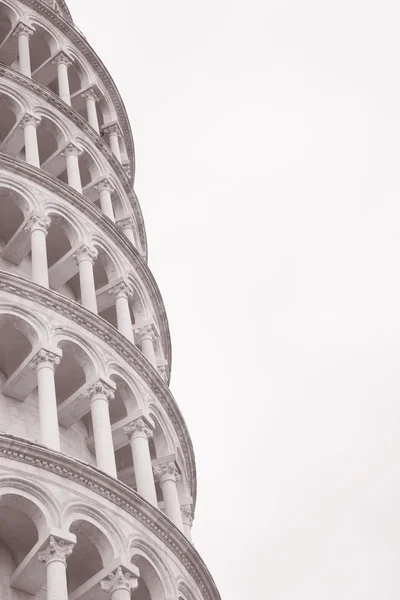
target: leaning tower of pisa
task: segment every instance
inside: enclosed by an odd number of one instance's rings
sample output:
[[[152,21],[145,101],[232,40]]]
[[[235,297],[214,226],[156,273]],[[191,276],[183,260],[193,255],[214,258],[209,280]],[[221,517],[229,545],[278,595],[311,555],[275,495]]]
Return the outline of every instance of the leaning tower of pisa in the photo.
[[[169,389],[171,354],[169,330],[163,300],[147,262],[147,242],[141,210],[134,189],[135,164],[132,134],[122,99],[108,71],[75,24],[63,0],[0,0],[0,599],[7,600],[137,600],[220,600],[214,581],[190,539],[196,500],[196,471],[192,445],[183,417]]]

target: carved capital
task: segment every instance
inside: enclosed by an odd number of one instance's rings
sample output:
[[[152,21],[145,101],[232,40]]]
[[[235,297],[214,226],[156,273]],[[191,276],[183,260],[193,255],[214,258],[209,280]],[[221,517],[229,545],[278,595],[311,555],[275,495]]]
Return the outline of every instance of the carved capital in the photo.
[[[153,433],[150,428],[142,418],[139,418],[123,427],[123,431],[130,440],[134,436],[139,437],[141,436],[149,438],[153,437]]]
[[[108,384],[103,381],[99,380],[99,381],[92,385],[85,393],[85,397],[90,399],[92,401],[100,396],[108,401],[113,400],[114,396],[114,390]]]
[[[129,165],[128,163],[123,165],[123,168],[125,172],[128,177],[131,177],[131,172],[130,163]]]
[[[153,343],[156,341],[156,337],[153,330],[151,325],[146,325],[146,326],[139,328],[136,332],[138,336],[139,342],[140,343],[147,339],[152,341]]]
[[[134,230],[134,221],[132,216],[130,215],[126,217],[125,217],[117,222],[117,224],[122,230],[129,228],[133,230]]]
[[[93,247],[83,244],[73,255],[74,259],[76,260],[78,264],[83,261],[86,260],[90,261],[93,264],[97,258],[98,254],[97,250]]]
[[[62,153],[66,158],[71,155],[78,157],[82,156],[83,153],[84,152],[71,142],[72,143],[67,144]]]
[[[112,123],[112,124],[104,126],[102,130],[105,134],[112,135],[117,135],[118,137],[122,137],[122,135],[120,127],[117,123]]]
[[[61,539],[57,540],[54,536],[50,536],[48,545],[45,550],[39,552],[38,557],[39,561],[46,564],[46,566],[51,562],[55,561],[59,561],[65,564],[67,557],[71,555],[73,551],[74,544]]]
[[[72,61],[68,55],[64,52],[62,51],[57,54],[57,56],[52,60],[52,64],[54,64],[57,66],[60,64],[64,64],[68,67],[72,65]]]
[[[27,25],[22,22],[19,22],[16,26],[12,34],[13,36],[26,35],[29,37],[32,36],[35,31],[35,29]]]
[[[121,281],[112,288],[109,291],[110,294],[118,299],[119,298],[128,298],[132,295],[132,291],[128,283],[124,281]]]
[[[60,364],[61,360],[60,356],[50,351],[45,349],[41,349],[29,363],[29,367],[33,370],[38,370],[43,367],[52,367],[54,371],[59,364]]]
[[[93,89],[89,89],[81,94],[81,97],[86,100],[93,100],[94,102],[98,102],[99,100],[98,96],[96,94]]]
[[[20,122],[20,127],[24,128],[27,126],[32,125],[37,129],[41,122],[41,119],[32,115],[33,114],[25,113]]]
[[[51,219],[44,214],[37,213],[33,213],[28,219],[23,229],[29,233],[32,233],[33,231],[38,230],[43,231],[46,235],[51,223]]]
[[[167,367],[164,365],[160,365],[162,366],[158,366],[157,369],[160,375],[160,377],[164,380],[162,381],[167,381]]]
[[[107,178],[104,178],[95,185],[94,188],[97,192],[106,191],[112,193],[116,190],[115,189]]]
[[[105,579],[100,582],[102,590],[111,594],[117,590],[126,590],[130,593],[138,587],[138,578],[128,571],[119,566],[116,571],[112,573]]]
[[[190,505],[184,505],[186,506],[181,506],[181,511],[183,523],[188,525],[191,527],[193,523],[192,510]]]
[[[165,463],[153,466],[153,472],[155,477],[160,480],[162,484],[165,480],[172,479],[175,481],[180,481],[180,475],[174,462],[167,462]]]

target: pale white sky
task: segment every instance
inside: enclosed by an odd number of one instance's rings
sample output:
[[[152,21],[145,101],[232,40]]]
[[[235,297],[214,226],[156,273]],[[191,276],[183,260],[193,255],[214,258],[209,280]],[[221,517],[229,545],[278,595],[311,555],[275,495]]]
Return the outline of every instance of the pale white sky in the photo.
[[[396,1],[340,0],[330,3],[313,0],[186,1],[68,0],[75,21],[108,67],[125,101],[131,121],[136,147],[137,169],[136,189],[146,221],[151,267],[161,289],[169,317],[173,350],[172,389],[191,431],[198,466],[198,501],[193,540],[218,584],[223,600],[397,600],[400,593],[400,224],[400,38],[398,32],[400,13]]]

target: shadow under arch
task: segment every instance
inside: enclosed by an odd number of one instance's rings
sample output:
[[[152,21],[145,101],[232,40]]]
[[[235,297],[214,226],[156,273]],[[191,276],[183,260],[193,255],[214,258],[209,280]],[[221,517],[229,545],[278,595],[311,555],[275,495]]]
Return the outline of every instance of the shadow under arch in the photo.
[[[175,587],[173,583],[173,576],[162,555],[155,548],[155,544],[136,535],[129,540],[129,554],[131,562],[139,568],[140,573],[139,586],[135,593],[137,600],[164,600],[167,598],[174,597]]]

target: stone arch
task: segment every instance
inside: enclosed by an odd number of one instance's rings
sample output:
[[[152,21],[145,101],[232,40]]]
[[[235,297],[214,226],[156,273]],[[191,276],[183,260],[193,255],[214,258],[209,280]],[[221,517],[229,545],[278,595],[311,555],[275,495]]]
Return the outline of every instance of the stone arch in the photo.
[[[37,129],[37,137],[40,161],[41,168],[47,172],[57,177],[66,170],[65,160],[60,155],[60,151],[64,148],[67,143],[68,137],[68,131],[65,125],[60,118],[45,107],[37,106],[34,109],[34,113],[41,121]]]
[[[7,0],[2,0],[0,3],[0,46],[6,38],[11,32],[15,27],[18,21],[22,20],[22,12],[19,7],[19,6],[12,3]]]
[[[175,592],[172,574],[163,556],[156,549],[154,543],[136,535],[129,541],[129,553],[131,562],[139,568],[140,574],[139,586],[136,592],[135,591],[137,600],[164,600],[167,598],[173,597]]]
[[[175,451],[174,436],[167,418],[163,414],[155,402],[150,402],[148,408],[150,416],[154,422],[153,443],[154,447],[150,446],[151,450],[152,458],[158,458],[172,454]]]
[[[63,522],[70,532],[76,535],[77,541],[74,551],[69,559],[68,580],[68,585],[70,593],[78,588],[89,579],[98,573],[118,556],[119,544],[116,529],[105,516],[100,514],[95,508],[84,503],[73,503],[65,510]]]
[[[73,64],[69,68],[69,80],[71,95],[84,88],[86,88],[91,78],[92,73],[85,61],[72,45],[68,44],[65,47],[65,51],[69,57],[73,60]]]
[[[129,202],[126,196],[126,192],[119,179],[112,172],[107,175],[107,177],[109,180],[115,191],[112,194],[112,201],[116,220],[122,219],[125,215],[130,213],[131,207]]]
[[[179,444],[176,444],[175,451],[176,459],[179,469],[181,477],[177,484],[178,493],[181,499],[182,498],[190,495],[190,490],[188,482],[188,478],[186,466],[186,462],[181,448]]]
[[[55,77],[48,78],[48,70],[46,74],[41,70],[41,66],[48,61],[55,55],[57,51],[61,46],[59,35],[45,20],[35,13],[29,14],[29,24],[35,30],[30,40],[32,79],[52,89],[51,83]],[[52,75],[56,72],[56,68],[53,64]]]
[[[29,104],[17,90],[12,90],[7,82],[2,81],[0,85],[0,151],[5,154],[23,158],[22,150],[24,147],[24,137],[23,130],[19,128],[19,124],[24,114],[29,112]]]
[[[59,507],[56,501],[51,494],[40,485],[40,486],[26,477],[8,476],[0,476],[0,497],[5,494],[12,493],[26,499],[36,506],[38,511],[35,521],[40,533],[44,533],[51,527],[59,527],[61,522],[61,515]]]
[[[4,251],[8,243],[23,224],[32,207],[31,203],[25,194],[21,192],[21,186],[8,182],[6,178],[0,177],[0,255],[3,261],[7,261],[8,265],[3,267],[10,271],[10,262],[17,267],[24,258],[24,255],[17,259],[13,256],[12,252],[8,254]]]
[[[91,144],[85,139],[77,136],[74,143],[84,152],[79,162],[83,192],[85,195],[85,189],[100,178],[102,173],[104,172],[104,165],[102,160],[98,155]]]
[[[150,320],[151,316],[151,306],[150,302],[147,297],[143,286],[135,274],[131,272],[127,277],[129,284],[133,291],[133,295],[131,303],[134,316],[135,324],[146,323]]]
[[[184,600],[201,600],[200,596],[194,592],[193,587],[188,584],[184,579],[180,578],[179,578],[177,582],[177,584],[178,596]]]
[[[69,350],[75,354],[76,360],[84,372],[87,379],[101,376],[105,369],[104,361],[100,353],[95,350],[88,340],[71,329],[63,326],[54,330],[52,337],[52,342],[61,349],[65,349]]]
[[[118,385],[118,383],[126,388],[126,392],[123,397],[123,400],[128,414],[133,413],[138,410],[145,410],[145,404],[143,401],[143,395],[137,384],[128,369],[121,365],[111,361],[107,366],[107,371],[111,379]]]
[[[117,279],[123,275],[123,268],[117,252],[114,248],[107,247],[102,237],[96,233],[91,235],[90,243],[95,247],[98,252],[98,258],[94,264],[96,290],[107,284]],[[98,271],[96,274],[96,266]]]

